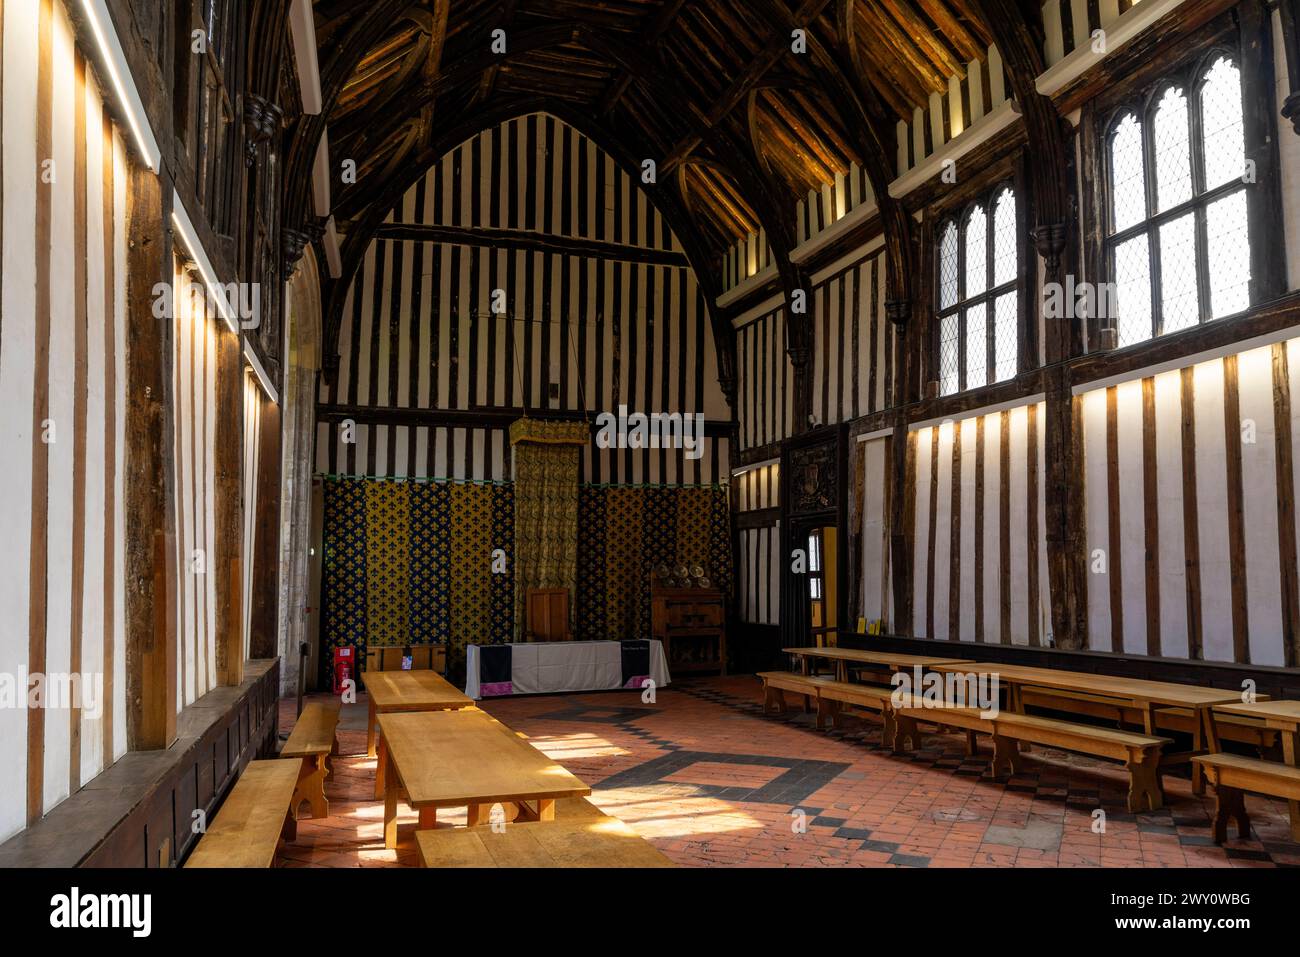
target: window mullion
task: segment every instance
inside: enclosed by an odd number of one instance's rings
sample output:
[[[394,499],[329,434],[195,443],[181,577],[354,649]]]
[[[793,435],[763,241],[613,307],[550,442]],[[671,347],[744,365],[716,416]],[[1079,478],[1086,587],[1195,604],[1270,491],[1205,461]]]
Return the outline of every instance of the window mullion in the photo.
[[[984,380],[986,385],[994,381],[995,368],[994,363],[995,350],[994,345],[995,326],[994,315],[996,298],[992,294],[995,284],[995,265],[996,255],[995,240],[996,200],[1000,193],[1001,184],[993,188],[986,206],[989,212],[986,218],[986,288],[988,298],[984,306],[985,318],[985,344],[986,350]]]
[[[1189,145],[1194,197],[1195,252],[1196,285],[1198,297],[1198,322],[1205,322],[1210,316],[1209,290],[1207,205],[1211,198],[1206,193],[1206,179],[1203,144],[1204,130],[1199,83],[1189,84],[1193,91],[1189,98]]]
[[[1159,230],[1157,223],[1159,207],[1154,134],[1154,111],[1148,110],[1144,113],[1142,136],[1144,186],[1147,204],[1147,219],[1145,224],[1148,240],[1149,282],[1151,313],[1151,338],[1160,336],[1163,326],[1163,315],[1160,279]]]
[[[957,391],[964,391],[966,387],[965,354],[965,337],[966,263],[966,245],[965,241],[968,222],[964,214],[958,220],[957,238],[958,252],[958,292],[956,314],[957,338]]]

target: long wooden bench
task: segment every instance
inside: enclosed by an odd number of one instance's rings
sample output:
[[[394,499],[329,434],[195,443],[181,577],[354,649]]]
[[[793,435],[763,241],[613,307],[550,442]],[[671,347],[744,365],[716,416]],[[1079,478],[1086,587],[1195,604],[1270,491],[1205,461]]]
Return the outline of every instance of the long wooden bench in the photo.
[[[422,867],[493,868],[577,867],[654,868],[675,866],[666,856],[619,819],[606,815],[583,798],[559,799],[555,821],[526,822],[416,831],[415,838]]]
[[[880,716],[883,727],[883,743],[897,753],[903,752],[905,742],[911,742],[913,747],[917,745],[915,723],[905,717],[900,721],[891,704],[892,688],[882,686],[823,679],[817,684],[817,722],[819,728],[824,727],[828,717],[833,727],[838,727],[845,707],[858,708]]]
[[[313,819],[329,817],[329,804],[324,791],[325,782],[333,779],[333,767],[329,757],[338,753],[337,727],[340,715],[340,700],[331,698],[307,702],[280,754],[281,759],[297,759],[301,768],[293,799],[292,813],[296,821],[302,803],[308,801]]]
[[[914,747],[921,747],[920,723],[924,722],[936,726],[938,730],[959,729],[965,734],[967,756],[977,754],[976,735],[982,733],[990,735],[994,746],[994,753],[990,765],[990,772],[995,777],[1013,774],[1019,771],[1018,753],[1012,740],[998,734],[993,720],[985,717],[979,708],[949,704],[938,707],[911,696],[902,696],[894,707],[901,726],[905,722],[915,730],[912,740]]]
[[[1021,694],[1023,705],[1109,720],[1126,727],[1144,727],[1144,716],[1141,710],[1110,698],[1093,694],[1042,688],[1024,688]],[[1268,728],[1261,719],[1240,715],[1221,714],[1215,717],[1220,739],[1251,745],[1264,752],[1276,748],[1278,741],[1278,731]],[[1192,735],[1197,734],[1198,716],[1189,708],[1169,707],[1156,710],[1156,729]]]
[[[1244,800],[1244,792],[1258,793],[1293,801],[1300,801],[1300,768],[1281,763],[1228,753],[1216,753],[1192,757],[1192,761],[1201,766],[1207,778],[1215,789],[1216,809],[1213,825],[1215,843],[1223,843],[1227,836],[1227,824],[1230,817],[1236,820],[1239,837],[1248,837],[1250,824]],[[1293,812],[1290,822],[1292,839],[1300,842],[1300,819]]]
[[[264,868],[273,866],[281,839],[293,840],[295,830],[291,804],[299,781],[299,769],[292,760],[253,760],[240,776],[187,862],[186,867],[207,868]]]
[[[1128,810],[1157,809],[1162,803],[1159,775],[1161,748],[1171,740],[1130,731],[1104,728],[1040,716],[1001,711],[988,718],[978,708],[951,706],[909,706],[905,698],[897,707],[899,717],[965,730],[967,737],[967,754],[974,753],[974,733],[986,733],[992,736],[994,752],[990,771],[995,776],[1018,773],[1021,766],[1017,742],[1026,742],[1122,761],[1130,775]]]
[[[764,698],[763,713],[785,713],[787,706],[784,695],[787,691],[804,696],[808,701],[816,701],[818,685],[830,679],[783,671],[781,672],[761,672],[756,675],[763,681]]]
[[[996,734],[1015,740],[1082,753],[1123,762],[1130,775],[1130,788],[1127,802],[1129,811],[1154,810],[1161,808],[1160,765],[1161,750],[1171,739],[1122,730],[1104,728],[1035,715],[1026,715],[1003,711],[993,721]]]

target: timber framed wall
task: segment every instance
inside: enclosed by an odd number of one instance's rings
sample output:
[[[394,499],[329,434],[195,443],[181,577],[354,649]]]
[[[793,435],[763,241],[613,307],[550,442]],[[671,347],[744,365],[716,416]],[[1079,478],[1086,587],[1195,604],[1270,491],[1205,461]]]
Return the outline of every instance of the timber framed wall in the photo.
[[[5,546],[0,573],[0,598],[9,624],[0,632],[0,670],[8,675],[85,673],[102,676],[102,696],[94,709],[0,707],[0,756],[11,784],[0,793],[0,839],[35,821],[120,757],[127,749],[125,548],[127,184],[131,164],[98,79],[75,43],[75,32],[60,1],[10,2],[3,3],[2,195],[3,251],[0,357],[0,438],[6,450],[6,466],[0,469],[0,495],[7,504],[0,519]]]
[[[533,113],[497,124],[450,151],[411,186],[371,242],[343,305],[337,382],[321,386],[316,470],[328,474],[503,480],[511,475],[507,426],[522,413],[577,416],[619,411],[702,413],[707,427],[702,456],[692,459],[679,450],[605,450],[593,443],[582,455],[583,481],[618,484],[713,484],[727,481],[731,413],[720,388],[708,307],[680,244],[643,189],[593,142],[555,116]],[[354,443],[341,442],[343,421],[355,422]],[[504,313],[493,310],[493,291],[505,292]]]
[[[1242,80],[1248,123],[1261,122],[1278,151],[1259,194],[1278,196],[1251,239],[1278,248],[1246,313],[1113,352],[1100,351],[1093,327],[1063,354],[1038,306],[1046,270],[1029,234],[1040,197],[1022,155],[1031,149],[1025,108],[982,95],[983,113],[967,115],[974,81],[984,85],[994,62],[1003,99],[1012,99],[1011,69],[991,46],[988,59],[912,125],[900,124],[898,177],[889,188],[912,215],[918,255],[906,326],[884,322],[887,293],[862,290],[886,273],[876,210],[866,210],[867,239],[855,228],[807,253],[805,236],[791,254],[795,262],[839,260],[808,278],[811,352],[802,380],[791,365],[784,299],[771,294],[772,256],[761,232],[737,246],[722,264],[738,332],[737,518],[741,564],[739,606],[744,620],[775,624],[764,600],[785,573],[790,557],[765,552],[757,534],[778,527],[784,515],[754,505],[750,488],[768,481],[763,466],[794,436],[818,424],[847,422],[852,438],[849,521],[854,583],[842,613],[907,638],[1048,649],[1059,644],[1052,613],[1064,598],[1052,592],[1053,498],[1076,509],[1071,548],[1081,568],[1078,650],[1146,658],[1293,668],[1300,666],[1298,608],[1294,393],[1300,314],[1300,139],[1277,113],[1290,90],[1282,55],[1281,20],[1259,3],[1068,4],[1050,0],[1038,96],[1076,130],[1059,159],[1079,190],[1088,175],[1079,106],[1100,89],[1121,90],[1129,73],[1154,71],[1225,35],[1248,50]],[[928,223],[983,176],[1013,176],[1019,209],[1018,240],[1032,251],[1019,278],[1021,361],[1015,378],[946,398],[926,390],[936,362],[930,341],[934,251]],[[1050,439],[1063,415],[1073,464],[1059,476]],[[1096,276],[1082,249],[1066,243],[1064,271]],[[784,415],[805,388],[812,419],[807,425]],[[1104,53],[1091,49],[1095,28],[1123,38]],[[960,186],[940,184],[944,159],[956,162]]]
[[[246,31],[229,0],[171,6],[125,0],[3,0],[0,13],[0,430],[7,451],[0,486],[10,507],[0,519],[7,545],[0,591],[12,626],[0,632],[0,753],[13,783],[0,797],[0,862],[173,866],[194,840],[185,823],[198,808],[211,813],[248,760],[272,746],[279,667],[276,661],[249,662],[250,635],[276,635],[274,556],[278,546],[278,498],[264,487],[278,482],[278,418],[273,413],[276,392],[281,270],[275,193],[265,174],[267,146],[251,142],[232,109],[268,78],[244,74],[248,37],[261,37],[257,64],[268,67],[276,85],[288,31],[269,22]],[[246,514],[240,483],[246,431],[239,399],[246,366],[259,372],[253,406],[270,425],[254,434],[250,476],[259,493]],[[36,674],[45,678],[41,707],[13,706]],[[191,47],[196,28],[220,46],[199,56]],[[250,628],[240,596],[255,593]],[[230,201],[246,190],[253,213]],[[66,697],[80,675],[81,698]]]

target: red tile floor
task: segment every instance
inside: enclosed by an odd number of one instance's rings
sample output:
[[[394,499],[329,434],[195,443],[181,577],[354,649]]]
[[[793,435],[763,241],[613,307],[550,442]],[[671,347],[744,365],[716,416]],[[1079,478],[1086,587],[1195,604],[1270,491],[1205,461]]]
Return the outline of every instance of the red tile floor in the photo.
[[[968,759],[959,735],[927,736],[923,750],[897,757],[881,747],[879,725],[849,719],[843,731],[819,732],[798,708],[781,718],[761,714],[759,682],[751,677],[680,680],[645,704],[636,691],[497,699],[482,706],[593,787],[592,802],[626,822],[678,864],[689,866],[815,866],[1000,867],[1011,866],[1264,867],[1300,865],[1300,846],[1290,842],[1286,805],[1249,795],[1252,837],[1215,847],[1208,828],[1214,799],[1194,796],[1186,778],[1165,776],[1166,808],[1133,816],[1124,810],[1125,775],[1118,766],[1040,747],[1024,757],[1022,774],[1002,783],[986,775],[987,753]],[[344,709],[335,779],[326,787],[332,815],[323,821],[301,820],[297,840],[283,851],[286,866],[331,867],[416,866],[413,812],[399,804],[399,848],[390,852],[382,846],[382,802],[373,799],[374,760],[365,757],[365,700]],[[462,812],[440,812],[439,827],[464,824]],[[294,702],[282,702],[281,727],[292,727]],[[1104,833],[1095,831],[1095,810],[1104,812]]]

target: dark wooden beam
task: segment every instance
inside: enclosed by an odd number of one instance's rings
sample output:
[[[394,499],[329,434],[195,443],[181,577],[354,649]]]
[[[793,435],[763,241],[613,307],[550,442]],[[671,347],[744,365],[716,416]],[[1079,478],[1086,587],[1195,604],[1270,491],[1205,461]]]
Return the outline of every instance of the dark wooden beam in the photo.
[[[172,321],[152,316],[156,283],[171,289],[174,278],[170,216],[172,186],[162,178],[141,169],[131,172],[128,184],[130,207],[127,277],[128,313],[142,318],[128,324],[125,441],[127,482],[125,495],[126,641],[127,738],[130,750],[167,749],[176,738],[176,667],[177,643],[174,624],[176,567],[172,419]]]
[[[475,96],[475,102],[484,102],[492,95],[502,62],[498,61],[489,66],[482,74],[477,92]],[[503,0],[497,15],[493,29],[500,29],[507,32],[507,51],[509,48],[509,40],[508,33],[518,5],[518,0]]]
[[[375,238],[453,245],[508,249],[579,256],[588,258],[666,266],[688,267],[690,263],[684,253],[618,243],[577,238],[516,229],[385,223],[375,231]]]
[[[760,52],[752,59],[744,72],[734,80],[704,116],[703,121],[706,129],[712,130],[735,109],[759,83],[766,72],[773,67],[783,55],[791,52],[791,32],[782,32],[778,29],[770,35]],[[682,139],[673,148],[661,164],[661,172],[666,174],[688,158],[704,142],[704,136],[696,133]],[[813,24],[831,0],[806,0],[792,16],[794,24],[810,30]]]
[[[656,55],[660,41],[674,23],[686,0],[666,0],[659,9],[642,34],[646,45],[651,51],[652,55]],[[608,116],[617,105],[633,80],[632,74],[625,70],[620,69],[597,105],[596,114],[600,117]]]
[[[1300,135],[1300,0],[1278,0],[1278,10],[1281,21],[1281,32],[1289,79],[1289,91],[1280,114],[1290,120],[1296,133]]]

